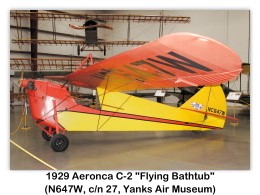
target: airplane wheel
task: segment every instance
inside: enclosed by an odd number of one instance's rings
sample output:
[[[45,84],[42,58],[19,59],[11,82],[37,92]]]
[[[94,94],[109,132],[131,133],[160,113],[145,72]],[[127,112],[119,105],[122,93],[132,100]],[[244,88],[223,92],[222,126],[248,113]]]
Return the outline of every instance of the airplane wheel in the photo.
[[[42,131],[42,136],[44,140],[49,141],[51,140],[52,136],[51,136],[45,132],[48,131],[48,127],[45,127],[45,130],[47,131]],[[54,131],[56,130],[53,128],[52,129],[53,135],[56,133]]]
[[[42,131],[42,136],[44,140],[49,141],[51,140],[51,136],[50,136],[44,131]]]
[[[177,106],[179,107],[186,102],[182,99],[178,101]]]
[[[51,139],[51,145],[52,149],[56,152],[60,152],[64,151],[68,148],[69,144],[69,140],[68,139],[65,135],[61,134],[55,134]]]

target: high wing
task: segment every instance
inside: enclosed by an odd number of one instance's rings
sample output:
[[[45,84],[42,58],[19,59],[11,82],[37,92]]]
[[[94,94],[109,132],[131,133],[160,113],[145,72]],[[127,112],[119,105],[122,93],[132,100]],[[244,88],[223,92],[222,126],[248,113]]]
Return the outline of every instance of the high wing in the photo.
[[[120,91],[144,89],[167,88],[193,86],[215,85],[226,82],[234,78],[242,71],[241,67],[242,63],[240,57],[231,49],[219,42],[210,38],[190,33],[174,33],[163,37],[138,47],[122,53],[83,69],[74,72],[66,76],[60,77],[55,77],[66,81],[71,84],[94,89],[98,87],[105,88],[110,91]]]

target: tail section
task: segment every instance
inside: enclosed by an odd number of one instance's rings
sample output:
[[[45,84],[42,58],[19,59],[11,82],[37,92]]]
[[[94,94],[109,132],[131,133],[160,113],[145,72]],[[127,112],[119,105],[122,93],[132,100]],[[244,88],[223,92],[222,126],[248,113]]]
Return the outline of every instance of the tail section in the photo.
[[[198,92],[187,101],[179,108],[183,109],[188,110],[203,114],[205,115],[204,118],[203,125],[207,125],[212,126],[218,128],[223,128],[223,127],[225,123],[227,111],[226,101],[224,93],[221,87],[219,86],[205,86]]]

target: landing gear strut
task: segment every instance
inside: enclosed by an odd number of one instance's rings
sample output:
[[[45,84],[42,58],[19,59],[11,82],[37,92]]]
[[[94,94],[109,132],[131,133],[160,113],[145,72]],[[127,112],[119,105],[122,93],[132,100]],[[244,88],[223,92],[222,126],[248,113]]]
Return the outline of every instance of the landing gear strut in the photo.
[[[182,99],[180,99],[177,103],[178,108],[179,107],[183,104],[185,103],[185,95],[182,91]]]
[[[43,131],[42,129],[42,136],[44,140],[49,141],[50,141],[52,136],[50,136],[56,134],[55,129],[54,128],[46,127],[45,127]]]
[[[45,127],[43,131],[42,129],[42,135],[43,139],[49,142],[50,141],[51,146],[54,151],[56,152],[60,152],[64,151],[68,148],[69,144],[69,141],[67,137],[63,134],[56,134],[55,128],[51,128],[51,130],[49,127]]]
[[[177,103],[178,108],[179,107],[186,102],[185,101],[184,99],[180,99]]]

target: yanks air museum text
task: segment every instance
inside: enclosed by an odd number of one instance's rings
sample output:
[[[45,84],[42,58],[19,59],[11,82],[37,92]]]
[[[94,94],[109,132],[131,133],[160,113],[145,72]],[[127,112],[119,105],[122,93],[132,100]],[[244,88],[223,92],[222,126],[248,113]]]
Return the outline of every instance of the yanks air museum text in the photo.
[[[66,172],[49,172],[46,174],[47,180],[44,190],[46,195],[63,194],[216,194],[216,188],[212,181],[214,177],[215,172],[180,172],[158,171],[119,171],[117,172],[113,171],[81,172],[77,171],[73,172],[70,171]]]

